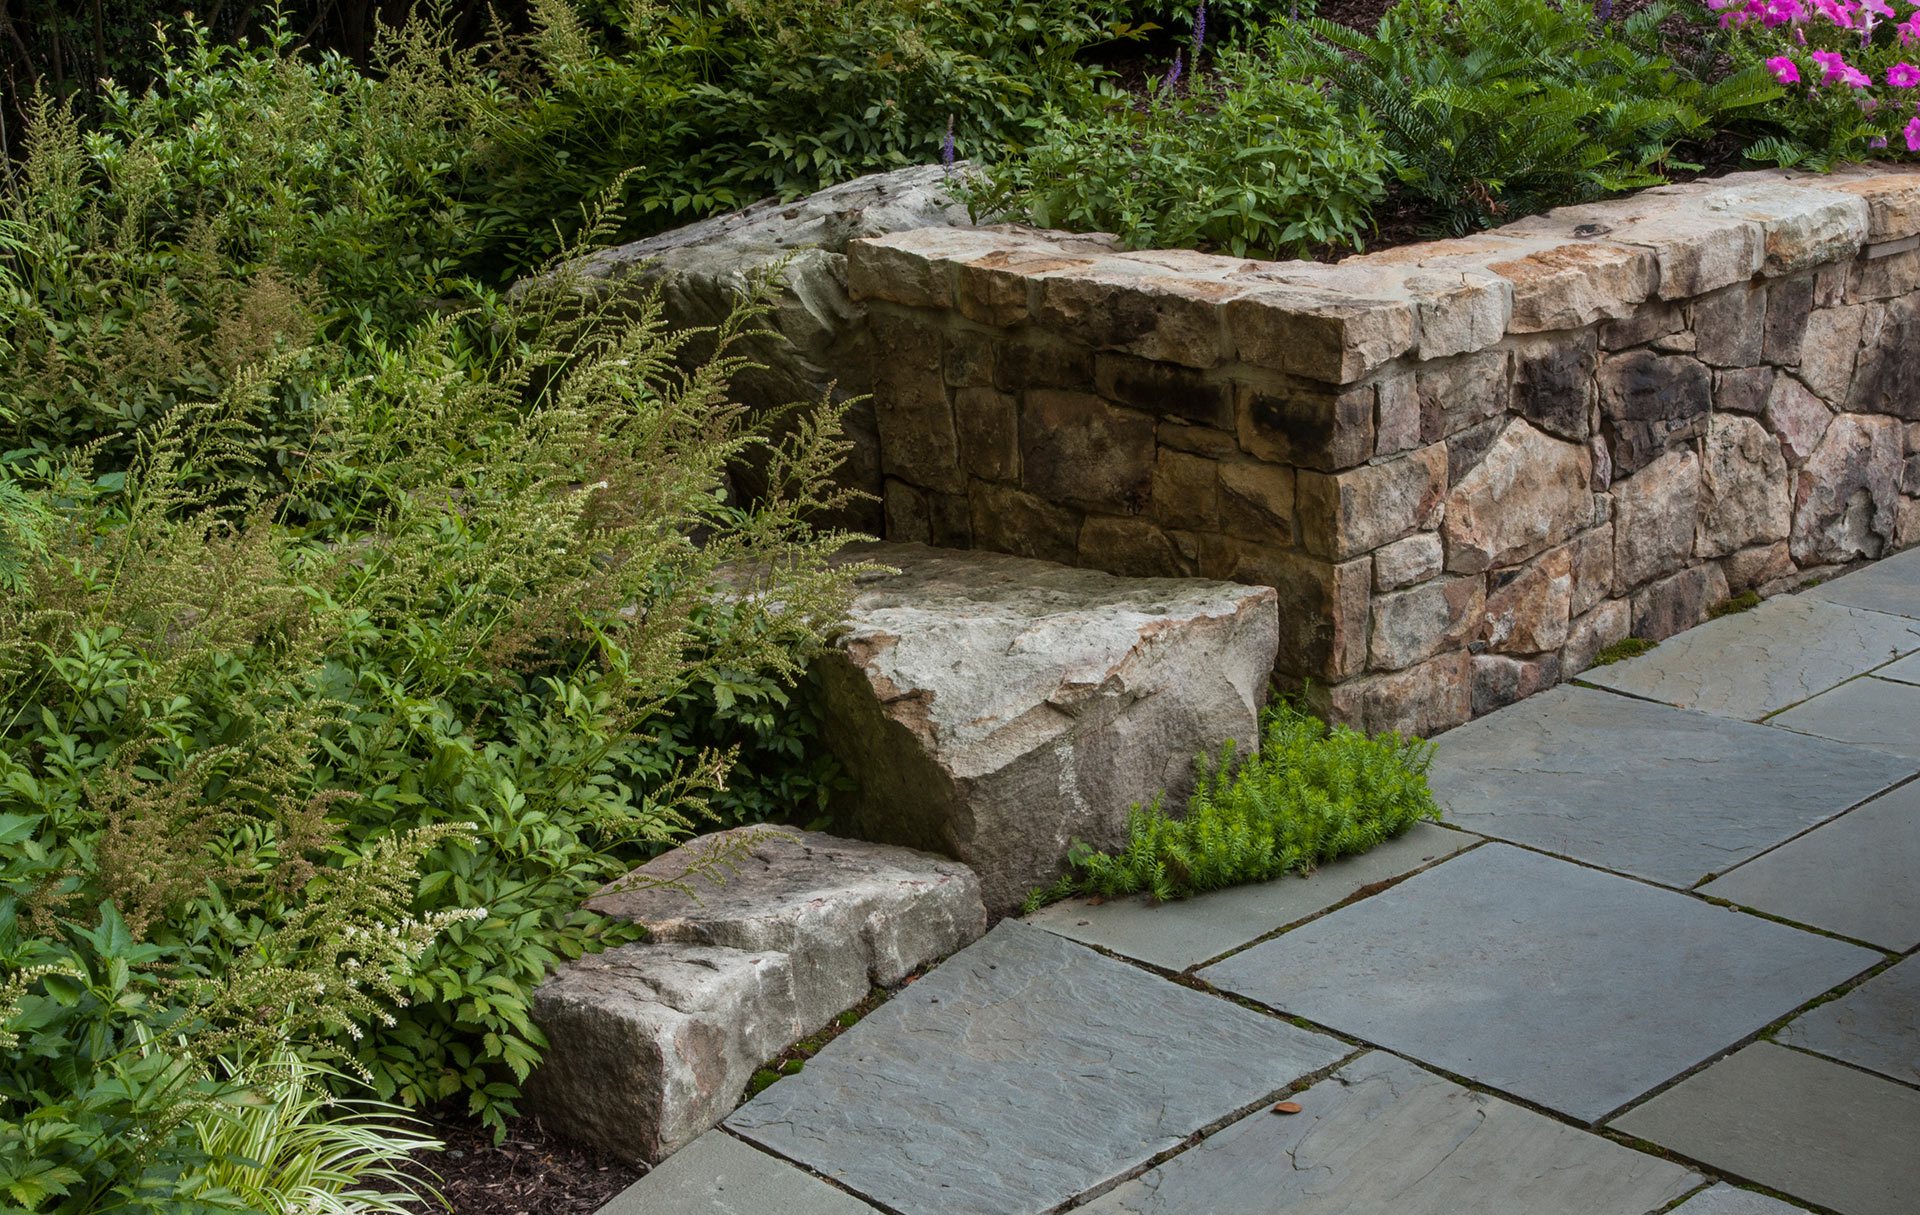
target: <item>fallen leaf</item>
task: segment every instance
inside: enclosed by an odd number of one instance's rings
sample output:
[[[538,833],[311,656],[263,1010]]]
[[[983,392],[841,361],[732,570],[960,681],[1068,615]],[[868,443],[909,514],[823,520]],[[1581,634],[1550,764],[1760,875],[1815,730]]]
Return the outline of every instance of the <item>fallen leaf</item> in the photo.
[[[1272,1112],[1278,1114],[1296,1114],[1301,1112],[1303,1107],[1298,1102],[1290,1101],[1283,1101],[1272,1107]]]

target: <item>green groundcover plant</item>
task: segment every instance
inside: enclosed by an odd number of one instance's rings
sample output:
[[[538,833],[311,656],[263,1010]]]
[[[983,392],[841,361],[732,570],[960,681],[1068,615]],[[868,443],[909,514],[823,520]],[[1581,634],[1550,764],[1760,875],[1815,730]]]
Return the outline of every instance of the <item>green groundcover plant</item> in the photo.
[[[1331,726],[1283,699],[1263,712],[1259,752],[1240,759],[1231,740],[1215,755],[1196,758],[1196,785],[1180,818],[1169,815],[1158,800],[1130,814],[1128,846],[1114,854],[1078,846],[1069,857],[1070,873],[1055,886],[1034,894],[1028,909],[1073,894],[1113,897],[1140,892],[1162,901],[1311,870],[1321,863],[1363,851],[1400,834],[1422,819],[1438,820],[1440,813],[1425,780],[1432,753],[1428,744],[1389,733],[1370,738],[1342,726]]]

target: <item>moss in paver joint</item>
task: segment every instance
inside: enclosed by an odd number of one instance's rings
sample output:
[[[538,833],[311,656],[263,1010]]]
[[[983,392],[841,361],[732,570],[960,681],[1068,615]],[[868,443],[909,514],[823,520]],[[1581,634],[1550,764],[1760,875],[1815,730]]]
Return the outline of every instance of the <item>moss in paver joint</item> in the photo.
[[[1644,638],[1627,637],[1606,647],[1597,654],[1591,664],[1592,667],[1606,666],[1645,654],[1655,648],[1657,643]]]
[[[1726,616],[1751,610],[1761,604],[1762,600],[1757,591],[1749,590],[1739,595],[1726,599],[1708,609],[1709,619],[1718,619]]]
[[[887,989],[875,987],[861,1003],[841,1013],[827,1026],[814,1034],[795,1043],[753,1074],[742,1101],[750,1100],[783,1077],[797,1074],[803,1070],[805,1063],[830,1042],[890,999],[901,988]],[[912,983],[918,978],[918,974],[907,977],[900,986]]]

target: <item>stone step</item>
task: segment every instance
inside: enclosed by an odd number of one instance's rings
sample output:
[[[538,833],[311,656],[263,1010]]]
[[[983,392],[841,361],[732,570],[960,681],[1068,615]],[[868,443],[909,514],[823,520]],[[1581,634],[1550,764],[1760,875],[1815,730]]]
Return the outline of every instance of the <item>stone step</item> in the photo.
[[[599,892],[589,907],[648,927],[649,939],[562,964],[536,992],[533,1016],[549,1040],[548,1052],[526,1087],[528,1105],[549,1128],[633,1161],[655,1164],[717,1123],[737,1104],[756,1069],[864,998],[873,985],[888,986],[981,936],[987,924],[978,881],[965,865],[892,846],[845,840],[813,832],[740,828],[705,836],[650,862]]]
[[[1244,751],[1257,746],[1257,718],[1274,666],[1280,625],[1277,594],[1272,588],[1201,579],[1128,577],[984,551],[945,550],[914,544],[859,545],[849,556],[894,568],[863,582],[837,645],[816,667],[824,689],[825,739],[859,786],[849,805],[856,835],[954,856],[976,869],[989,912],[1010,912],[1035,888],[1053,882],[1075,840],[1110,849],[1125,842],[1128,810],[1163,793],[1176,808],[1192,783],[1194,757],[1234,738]]]

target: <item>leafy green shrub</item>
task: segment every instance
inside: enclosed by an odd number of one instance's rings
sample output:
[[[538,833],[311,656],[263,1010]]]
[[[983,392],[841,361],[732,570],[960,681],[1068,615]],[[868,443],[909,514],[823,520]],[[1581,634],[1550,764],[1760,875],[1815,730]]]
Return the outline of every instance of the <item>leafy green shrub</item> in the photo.
[[[521,264],[550,252],[555,226],[617,181],[635,235],[774,195],[795,197],[868,172],[939,161],[950,127],[960,156],[991,157],[1034,137],[1049,106],[1075,114],[1093,105],[1103,73],[1078,58],[1088,47],[1137,37],[1147,26],[1128,24],[1124,0],[673,0],[627,4],[603,0],[538,0],[535,35],[508,50],[496,66],[508,90],[488,108],[483,130],[489,176],[483,206],[526,243],[514,256]]]
[[[1328,246],[1359,245],[1371,225],[1370,210],[1385,197],[1388,160],[1382,137],[1337,108],[1311,84],[1299,82],[1285,60],[1229,48],[1210,60],[1205,71],[1161,81],[1144,102],[1118,97],[1085,118],[1053,110],[1046,133],[1025,150],[994,167],[973,201],[981,211],[1019,213],[1042,226],[1115,233],[1135,248],[1208,246],[1239,256],[1291,256]]]
[[[1077,893],[1109,897],[1144,891],[1159,901],[1310,870],[1320,863],[1366,850],[1401,833],[1420,820],[1441,817],[1425,781],[1432,750],[1427,744],[1388,733],[1370,739],[1343,726],[1332,727],[1282,700],[1263,713],[1261,750],[1237,763],[1231,739],[1216,756],[1196,759],[1197,783],[1182,818],[1171,818],[1158,802],[1131,812],[1127,849],[1115,855],[1078,847],[1068,859],[1073,872],[1031,901],[1032,905]]]
[[[1663,181],[1675,169],[1700,167],[1680,158],[1685,145],[1716,133],[1735,113],[1780,96],[1767,75],[1751,68],[1712,83],[1670,55],[1661,30],[1674,11],[1657,3],[1616,22],[1600,23],[1585,0],[1400,0],[1371,35],[1319,19],[1278,23],[1267,32],[1267,53],[1324,79],[1334,99],[1349,112],[1363,113],[1384,138],[1399,182],[1456,233],[1560,205]]]

